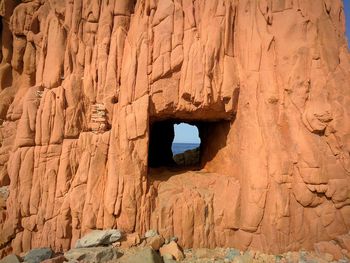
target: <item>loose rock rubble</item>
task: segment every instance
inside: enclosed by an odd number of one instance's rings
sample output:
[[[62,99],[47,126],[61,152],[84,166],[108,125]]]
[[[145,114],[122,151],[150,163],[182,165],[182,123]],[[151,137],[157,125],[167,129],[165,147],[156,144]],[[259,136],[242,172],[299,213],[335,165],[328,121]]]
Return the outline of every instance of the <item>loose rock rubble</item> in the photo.
[[[76,248],[71,249],[62,254],[55,254],[50,248],[42,248],[34,249],[30,251],[22,257],[12,254],[0,260],[0,263],[18,263],[22,262],[31,263],[61,263],[65,262],[70,263],[105,263],[173,263],[177,262],[192,263],[271,263],[337,263],[345,263],[350,262],[348,257],[343,252],[346,250],[341,248],[349,245],[350,235],[344,235],[339,237],[337,241],[327,242],[321,242],[315,246],[315,251],[299,251],[289,252],[277,255],[267,254],[256,251],[243,251],[233,248],[217,248],[211,249],[207,248],[183,249],[177,242],[177,237],[172,237],[166,239],[154,230],[147,231],[145,235],[141,237],[136,233],[123,235],[119,230],[100,230],[93,231],[78,240]]]

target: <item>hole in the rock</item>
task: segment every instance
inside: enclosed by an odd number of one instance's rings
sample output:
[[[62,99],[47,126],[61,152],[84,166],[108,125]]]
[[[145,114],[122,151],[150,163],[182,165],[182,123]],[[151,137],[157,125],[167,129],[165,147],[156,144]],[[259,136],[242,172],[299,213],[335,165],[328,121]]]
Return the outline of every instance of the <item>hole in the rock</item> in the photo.
[[[153,168],[160,167],[199,166],[200,162],[200,144],[199,131],[197,125],[194,123],[185,123],[175,120],[164,120],[166,121],[154,122],[150,127],[149,149],[148,158],[149,167]]]
[[[188,172],[193,173],[199,172],[200,174],[205,172],[224,173],[229,171],[223,171],[220,167],[222,163],[232,158],[227,145],[227,139],[233,120],[219,120],[221,119],[197,120],[170,119],[159,121],[151,119],[149,128],[148,173],[150,180],[158,180],[162,181],[167,180],[171,177]],[[180,156],[176,157],[177,153],[189,148],[192,148],[199,144],[199,148],[194,150],[195,154],[187,157],[189,161],[185,162]],[[173,142],[178,143],[192,143],[197,145],[187,145],[185,149],[181,148],[175,149]],[[186,129],[178,129],[182,126],[188,127],[187,134],[183,134],[182,132],[186,133]],[[192,138],[192,140],[185,139],[186,135]],[[192,125],[191,127],[181,123]]]
[[[199,165],[200,159],[200,143],[201,141],[199,137],[199,133],[198,129],[196,125],[192,125],[185,123],[181,123],[179,124],[174,124],[174,130],[175,136],[172,145],[173,160],[175,161],[176,165],[184,166]]]

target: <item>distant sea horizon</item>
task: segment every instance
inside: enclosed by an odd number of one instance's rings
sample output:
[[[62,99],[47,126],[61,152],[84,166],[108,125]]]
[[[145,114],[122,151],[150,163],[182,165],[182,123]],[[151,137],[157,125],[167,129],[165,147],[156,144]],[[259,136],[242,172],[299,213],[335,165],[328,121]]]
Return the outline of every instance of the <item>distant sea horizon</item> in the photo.
[[[201,143],[195,143],[177,142],[173,142],[172,146],[172,150],[173,154],[174,155],[185,152],[185,151],[197,148],[200,144]]]

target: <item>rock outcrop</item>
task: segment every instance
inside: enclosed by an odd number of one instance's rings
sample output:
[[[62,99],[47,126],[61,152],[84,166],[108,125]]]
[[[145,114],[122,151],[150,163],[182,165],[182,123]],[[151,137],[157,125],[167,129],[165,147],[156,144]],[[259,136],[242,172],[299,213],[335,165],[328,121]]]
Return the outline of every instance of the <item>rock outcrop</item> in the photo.
[[[270,253],[280,253],[290,250],[313,249],[314,244],[330,240],[349,232],[350,226],[350,60],[345,33],[343,4],[340,0],[34,0],[0,0],[1,31],[0,102],[0,187],[5,186],[10,195],[0,198],[0,241],[1,257],[11,252],[18,254],[36,247],[50,247],[56,252],[69,250],[83,235],[97,229],[119,229],[127,233],[143,234],[149,229],[154,229],[166,239],[175,236],[182,248],[236,247],[242,250],[254,249]],[[172,166],[171,145],[173,137],[172,125],[182,121],[197,125],[201,139],[200,160],[201,171],[179,171],[161,166]],[[149,165],[151,159],[155,166]]]
[[[190,166],[197,165],[200,161],[200,149],[199,147],[197,148],[185,151],[185,152],[174,155],[173,158],[176,164],[180,166]]]

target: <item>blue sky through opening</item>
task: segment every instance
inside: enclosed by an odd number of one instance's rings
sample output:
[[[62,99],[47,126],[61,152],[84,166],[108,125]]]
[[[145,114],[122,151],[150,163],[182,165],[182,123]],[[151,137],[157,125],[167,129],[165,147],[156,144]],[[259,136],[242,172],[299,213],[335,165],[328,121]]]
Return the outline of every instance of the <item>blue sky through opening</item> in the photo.
[[[198,131],[197,127],[183,123],[182,123],[178,125],[176,124],[174,125],[175,133],[174,143],[200,143],[200,140],[198,136]],[[349,45],[350,33],[350,0],[344,0],[344,7],[346,19],[346,33],[348,41],[348,45]]]
[[[200,143],[198,128],[195,126],[184,123],[179,123],[181,124],[174,124],[175,137],[173,143]]]

